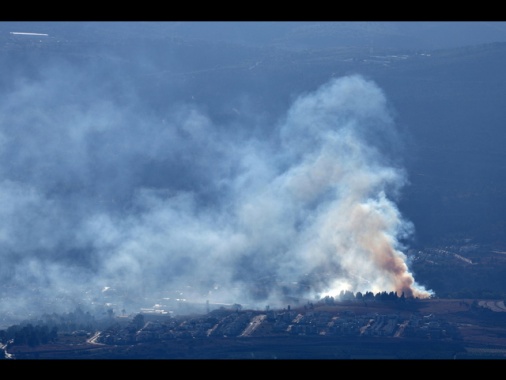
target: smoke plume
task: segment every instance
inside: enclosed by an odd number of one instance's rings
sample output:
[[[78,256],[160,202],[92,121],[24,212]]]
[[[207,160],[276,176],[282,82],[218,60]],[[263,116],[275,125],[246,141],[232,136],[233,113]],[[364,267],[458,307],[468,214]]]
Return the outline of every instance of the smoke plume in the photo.
[[[395,203],[408,179],[392,153],[400,143],[385,95],[375,83],[358,75],[333,79],[311,92],[300,95],[277,124],[262,127],[270,131],[268,139],[246,133],[231,132],[236,125],[220,125],[197,103],[168,101],[162,111],[150,108],[137,92],[135,84],[95,66],[84,71],[69,64],[44,65],[32,76],[18,74],[4,88],[0,104],[0,279],[3,284],[1,310],[21,310],[33,313],[39,308],[54,311],[78,304],[93,304],[103,289],[117,288],[118,304],[143,305],[145,297],[156,294],[169,299],[174,292],[189,300],[238,303],[261,307],[283,303],[287,295],[311,298],[327,294],[336,295],[342,290],[366,292],[393,291],[407,296],[426,297],[431,293],[416,282],[408,267],[403,242],[409,241],[415,227],[402,217]],[[248,130],[257,119],[246,114],[242,131]]]

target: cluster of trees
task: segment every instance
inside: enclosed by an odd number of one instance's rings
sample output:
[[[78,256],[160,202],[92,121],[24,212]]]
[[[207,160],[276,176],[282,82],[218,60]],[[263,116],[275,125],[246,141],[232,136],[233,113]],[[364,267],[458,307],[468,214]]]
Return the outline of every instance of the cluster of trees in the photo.
[[[72,332],[78,330],[92,331],[96,328],[97,322],[94,316],[87,311],[85,312],[79,307],[72,312],[60,314],[55,313],[49,314],[43,314],[41,318],[36,323],[47,325],[50,327],[57,327],[60,332]]]
[[[93,332],[105,325],[110,324],[110,320],[97,321],[93,315],[78,308],[72,312],[60,314],[55,313],[49,314],[44,314],[36,320],[27,320],[9,327],[5,330],[0,330],[0,342],[3,344],[36,346],[57,341],[58,337],[58,333],[71,333],[77,331]]]
[[[5,330],[0,330],[0,341],[5,344],[9,342],[13,345],[28,345],[32,347],[47,343],[54,342],[58,339],[58,328],[55,326],[51,328],[46,325],[35,325],[29,324],[23,326],[19,325],[14,325],[9,327]]]
[[[358,292],[355,295],[353,292],[346,290],[347,291],[342,290],[339,295],[335,298],[331,296],[325,296],[321,301],[327,304],[333,304],[336,300],[339,301],[349,301],[353,300],[362,301],[405,301],[406,298],[404,292],[399,297],[395,291],[388,292],[384,291],[375,293],[369,291],[364,293]]]

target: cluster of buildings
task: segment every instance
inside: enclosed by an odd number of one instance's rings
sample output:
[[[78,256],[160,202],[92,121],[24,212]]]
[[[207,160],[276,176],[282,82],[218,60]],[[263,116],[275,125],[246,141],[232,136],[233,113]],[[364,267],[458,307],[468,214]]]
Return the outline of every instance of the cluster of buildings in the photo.
[[[433,314],[422,316],[412,314],[408,317],[402,317],[397,314],[382,314],[376,313],[357,315],[351,311],[341,311],[337,313],[315,309],[302,311],[285,309],[280,311],[270,310],[265,311],[235,310],[222,308],[200,316],[182,317],[167,316],[163,318],[157,318],[151,314],[146,316],[146,320],[142,327],[138,329],[130,323],[122,326],[117,324],[106,330],[101,332],[98,342],[109,344],[128,344],[158,340],[165,340],[195,338],[295,335],[304,336],[366,336],[389,337],[405,337],[427,339],[458,339],[458,330],[456,326],[445,321],[437,318]]]

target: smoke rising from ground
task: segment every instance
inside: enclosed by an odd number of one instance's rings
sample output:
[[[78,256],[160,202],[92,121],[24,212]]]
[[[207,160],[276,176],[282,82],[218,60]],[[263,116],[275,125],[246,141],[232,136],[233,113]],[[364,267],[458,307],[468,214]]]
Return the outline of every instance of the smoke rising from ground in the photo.
[[[431,293],[415,281],[407,265],[402,243],[413,234],[413,224],[403,219],[395,204],[407,176],[387,152],[398,144],[394,123],[384,94],[376,84],[357,75],[333,79],[312,92],[300,95],[277,125],[268,126],[277,138],[269,139],[229,132],[210,118],[199,104],[169,102],[161,115],[140,100],[133,83],[112,77],[113,87],[106,83],[102,72],[78,70],[69,65],[42,68],[36,77],[17,77],[5,88],[0,106],[0,279],[8,288],[0,300],[2,310],[25,308],[32,311],[45,300],[54,299],[53,310],[93,301],[92,291],[110,286],[118,288],[131,299],[155,291],[183,290],[197,301],[230,302],[259,306],[281,303],[285,294],[308,297],[350,291],[393,291],[423,298]]]

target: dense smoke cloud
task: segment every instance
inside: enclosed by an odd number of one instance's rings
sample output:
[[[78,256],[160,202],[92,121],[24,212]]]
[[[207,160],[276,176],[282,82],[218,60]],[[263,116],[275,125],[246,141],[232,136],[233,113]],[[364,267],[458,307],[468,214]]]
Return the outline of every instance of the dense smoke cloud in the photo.
[[[400,295],[424,297],[431,294],[416,283],[407,266],[401,242],[410,238],[414,226],[402,218],[394,202],[406,180],[405,172],[385,152],[397,144],[395,128],[385,96],[374,83],[356,75],[331,80],[313,92],[300,95],[277,125],[268,126],[277,138],[264,140],[251,135],[227,132],[226,126],[216,124],[197,103],[169,103],[163,111],[152,111],[136,92],[135,84],[111,75],[108,83],[100,70],[83,71],[70,64],[41,68],[37,76],[14,78],[4,91],[0,105],[0,281],[8,286],[0,301],[3,310],[26,307],[30,311],[43,300],[57,300],[50,306],[56,310],[93,301],[93,291],[115,286],[131,300],[150,293],[178,291],[197,301],[234,302],[261,307],[282,302],[287,294],[305,297],[349,291],[395,291]]]

